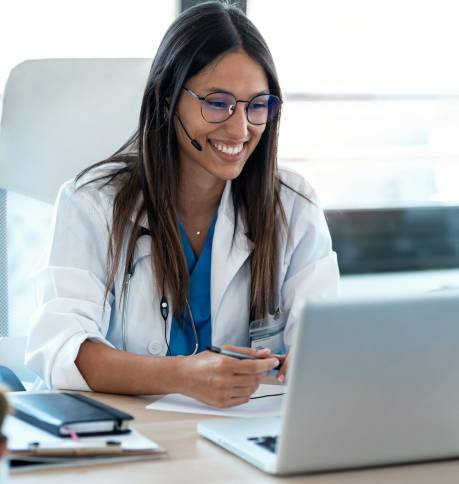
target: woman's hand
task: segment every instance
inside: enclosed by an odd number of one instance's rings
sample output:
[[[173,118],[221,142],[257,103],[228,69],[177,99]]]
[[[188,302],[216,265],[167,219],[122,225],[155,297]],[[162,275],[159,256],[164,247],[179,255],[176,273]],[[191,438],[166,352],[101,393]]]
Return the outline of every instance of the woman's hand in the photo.
[[[288,369],[288,354],[281,356],[276,355],[276,356],[279,360],[281,362],[281,366],[278,372],[277,379],[281,384],[285,383],[287,371]]]
[[[282,355],[273,354],[269,348],[266,348],[258,350],[252,348],[233,346],[235,345],[224,345],[223,348],[232,351],[238,352],[255,356],[258,358],[274,357],[278,359],[281,365],[277,374],[276,379],[281,384],[285,383],[288,366],[288,354]],[[264,381],[261,383],[273,383],[273,378],[271,377]]]
[[[279,358],[270,355],[270,350],[253,350],[249,348],[229,347],[226,348],[257,356],[258,360],[240,360],[206,351],[193,356],[184,357],[180,359],[182,387],[181,393],[190,396],[207,404],[221,408],[225,408],[249,402],[250,397],[258,388],[261,378],[267,375],[269,371],[279,365]]]

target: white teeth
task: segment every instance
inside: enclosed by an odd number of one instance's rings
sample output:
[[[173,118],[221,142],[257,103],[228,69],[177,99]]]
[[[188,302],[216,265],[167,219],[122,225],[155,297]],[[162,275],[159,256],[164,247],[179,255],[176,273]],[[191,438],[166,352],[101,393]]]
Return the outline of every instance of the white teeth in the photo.
[[[219,143],[212,142],[212,145],[218,150],[226,154],[231,155],[235,155],[239,154],[242,150],[243,149],[243,145],[242,143],[238,145],[234,146],[229,146]]]

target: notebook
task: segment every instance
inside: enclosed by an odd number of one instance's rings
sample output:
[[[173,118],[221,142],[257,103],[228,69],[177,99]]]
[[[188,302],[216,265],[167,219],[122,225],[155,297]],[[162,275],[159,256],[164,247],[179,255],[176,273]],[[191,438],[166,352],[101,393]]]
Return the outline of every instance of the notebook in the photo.
[[[115,408],[97,401],[93,399],[76,393],[54,392],[16,392],[7,396],[16,417],[55,435],[62,437],[68,437],[74,434],[86,436],[91,435],[116,434],[130,432],[129,423],[134,417]]]

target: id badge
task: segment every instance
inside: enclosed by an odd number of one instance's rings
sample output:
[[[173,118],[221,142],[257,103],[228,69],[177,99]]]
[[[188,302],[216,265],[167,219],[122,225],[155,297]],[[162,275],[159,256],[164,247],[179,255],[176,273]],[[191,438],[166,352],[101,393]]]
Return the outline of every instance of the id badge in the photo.
[[[285,347],[283,339],[283,334],[287,321],[287,317],[285,313],[281,313],[278,309],[274,314],[270,314],[264,319],[255,320],[249,323],[249,339],[250,347],[255,349],[270,348],[273,353],[280,354],[285,353]]]

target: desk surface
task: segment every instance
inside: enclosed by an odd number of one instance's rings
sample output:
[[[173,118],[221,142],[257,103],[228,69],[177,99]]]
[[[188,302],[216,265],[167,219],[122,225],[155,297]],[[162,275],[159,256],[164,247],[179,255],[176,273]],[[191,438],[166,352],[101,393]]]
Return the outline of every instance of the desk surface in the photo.
[[[276,478],[267,475],[222,449],[198,436],[196,430],[196,423],[208,416],[171,413],[145,410],[148,400],[136,397],[94,394],[95,398],[124,410],[135,416],[134,427],[157,442],[168,450],[169,458],[162,460],[112,464],[72,468],[42,470],[30,473],[12,475],[9,482],[16,484],[54,483],[58,484],[89,483],[107,483],[114,484],[137,483],[188,483],[192,482],[207,483],[229,483],[298,482],[327,484],[392,483],[415,484],[432,483],[438,484],[449,483],[457,483],[459,474],[459,460],[341,472],[325,473],[312,475]]]

